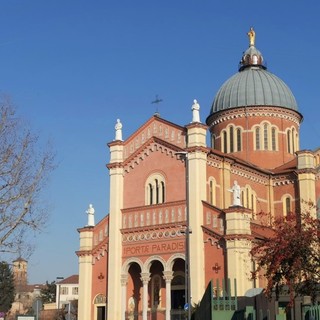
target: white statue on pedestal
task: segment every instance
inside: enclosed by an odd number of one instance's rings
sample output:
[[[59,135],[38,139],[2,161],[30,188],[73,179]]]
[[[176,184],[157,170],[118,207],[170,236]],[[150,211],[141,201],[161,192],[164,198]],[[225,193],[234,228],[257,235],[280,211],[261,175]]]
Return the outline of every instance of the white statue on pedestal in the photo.
[[[232,188],[227,191],[229,191],[233,193],[233,201],[232,206],[242,206],[241,203],[241,191],[240,187],[237,182],[238,181],[234,181],[234,184]]]
[[[116,142],[118,140],[122,141],[122,125],[119,118],[118,120],[117,118],[117,122],[115,126],[115,130],[116,130],[115,134],[115,138]]]
[[[94,217],[95,210],[94,209],[92,204],[89,204],[89,207],[86,212],[88,215],[88,221],[87,226],[93,226],[91,227],[95,226]]]
[[[193,112],[192,122],[200,122],[200,116],[199,109],[200,111],[200,106],[197,101],[198,100],[194,99],[192,107],[192,114]]]

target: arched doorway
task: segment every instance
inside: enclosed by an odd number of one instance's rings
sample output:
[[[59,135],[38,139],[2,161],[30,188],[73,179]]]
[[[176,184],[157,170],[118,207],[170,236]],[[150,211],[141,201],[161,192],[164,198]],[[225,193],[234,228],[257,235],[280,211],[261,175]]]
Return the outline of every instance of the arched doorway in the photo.
[[[142,307],[141,294],[142,287],[141,276],[141,269],[138,263],[131,263],[128,272],[129,278],[128,276],[127,293],[126,318],[130,320],[135,320],[139,318],[139,313],[141,314]]]
[[[156,260],[152,262],[150,268],[150,280],[148,288],[150,305],[149,304],[149,308],[151,313],[151,319],[159,319],[160,313],[164,318],[165,310],[165,303],[166,299],[165,284],[163,277],[163,272],[164,270],[163,265],[160,261]]]
[[[94,301],[95,309],[94,313],[95,313],[94,319],[99,320],[105,320],[106,318],[106,296],[102,294],[98,294],[95,298]]]
[[[173,267],[173,278],[171,284],[171,311],[172,319],[181,319],[181,318],[184,314],[184,306],[186,302],[185,295],[185,283],[186,285],[185,278],[185,262],[183,259],[179,258],[180,259],[175,260]]]

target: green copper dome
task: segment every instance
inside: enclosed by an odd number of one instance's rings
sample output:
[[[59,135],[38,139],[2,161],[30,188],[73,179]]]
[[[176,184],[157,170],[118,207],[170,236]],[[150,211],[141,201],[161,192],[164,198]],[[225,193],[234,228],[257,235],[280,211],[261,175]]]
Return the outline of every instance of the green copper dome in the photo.
[[[250,46],[244,53],[240,65],[239,72],[230,78],[222,85],[214,99],[211,109],[210,115],[216,112],[227,109],[248,106],[274,106],[288,108],[297,111],[298,109],[297,103],[294,96],[288,86],[279,78],[266,70],[263,58],[259,50],[256,49],[254,45],[254,38],[250,37],[249,33],[254,32],[252,28],[248,34],[250,39]]]

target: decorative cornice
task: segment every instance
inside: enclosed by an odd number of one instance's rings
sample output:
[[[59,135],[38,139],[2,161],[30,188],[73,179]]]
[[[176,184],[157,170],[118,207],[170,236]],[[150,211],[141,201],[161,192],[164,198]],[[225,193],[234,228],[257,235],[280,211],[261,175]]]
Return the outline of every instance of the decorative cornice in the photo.
[[[289,121],[294,122],[298,127],[303,119],[302,115],[298,112],[291,109],[287,109],[282,107],[270,106],[250,106],[244,107],[233,108],[222,110],[211,115],[208,120],[210,119],[210,129],[215,125],[228,121],[239,118],[256,117],[265,117],[285,119]]]
[[[226,241],[240,240],[244,240],[251,241],[254,239],[254,236],[247,234],[232,234],[230,235],[225,235],[224,238]]]
[[[80,250],[75,252],[78,257],[85,256],[90,256],[92,255],[92,251],[90,250]]]
[[[182,224],[178,229],[176,225],[175,224],[175,228],[164,228],[160,226],[157,228],[146,230],[141,230],[139,233],[138,231],[134,232],[131,228],[129,232],[123,232],[123,230],[121,230],[122,236],[122,242],[124,243],[137,242],[146,242],[146,241],[150,242],[155,240],[164,239],[162,240],[167,239],[169,240],[175,238],[184,238],[185,234],[183,233],[184,227]]]
[[[208,128],[208,126],[207,125],[200,122],[193,122],[189,124],[188,124],[185,126],[187,129],[192,128],[201,128],[207,130]]]

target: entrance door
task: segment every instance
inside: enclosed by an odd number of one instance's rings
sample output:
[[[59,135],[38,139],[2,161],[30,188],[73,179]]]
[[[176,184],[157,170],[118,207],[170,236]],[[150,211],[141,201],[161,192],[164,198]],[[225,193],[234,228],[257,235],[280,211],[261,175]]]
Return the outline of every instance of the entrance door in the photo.
[[[97,320],[104,320],[106,319],[105,315],[106,317],[106,312],[104,311],[106,311],[104,306],[98,306],[97,309]]]
[[[185,303],[185,290],[174,290],[172,291],[171,292],[171,309],[178,310],[183,310]]]

